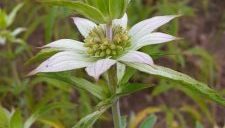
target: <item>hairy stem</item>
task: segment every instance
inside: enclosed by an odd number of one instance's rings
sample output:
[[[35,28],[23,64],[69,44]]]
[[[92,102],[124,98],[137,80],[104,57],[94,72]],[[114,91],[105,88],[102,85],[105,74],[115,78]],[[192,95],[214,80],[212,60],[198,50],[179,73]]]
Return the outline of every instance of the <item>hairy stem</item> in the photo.
[[[117,79],[116,66],[112,66],[110,70],[108,72],[108,82],[109,88],[111,91],[111,95],[114,95],[116,93],[117,83]],[[113,118],[114,128],[120,128],[121,124],[121,118],[119,104],[119,100],[118,98],[114,100],[112,106],[112,112]],[[106,36],[111,42],[113,38],[112,26],[112,22],[111,22],[106,25]]]
[[[119,100],[118,98],[114,100],[112,106],[112,111],[114,126],[114,128],[120,128],[121,124],[121,117],[119,104]],[[109,88],[111,91],[112,95],[116,93],[117,84],[116,71],[116,66],[113,66],[108,72],[108,80]]]

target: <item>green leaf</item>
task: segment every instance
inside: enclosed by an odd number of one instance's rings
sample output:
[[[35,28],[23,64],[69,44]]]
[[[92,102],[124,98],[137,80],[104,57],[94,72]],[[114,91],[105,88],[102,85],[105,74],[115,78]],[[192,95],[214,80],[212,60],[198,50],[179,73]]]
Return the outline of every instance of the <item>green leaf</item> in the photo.
[[[96,111],[95,111],[92,113],[83,118],[74,126],[71,128],[92,128],[93,125],[96,121],[107,109],[111,107],[111,102],[112,102],[111,100],[113,99],[108,99],[106,100],[105,100],[101,102],[97,105]]]
[[[7,26],[7,16],[5,12],[1,9],[0,10],[0,29],[5,29]]]
[[[10,128],[23,128],[23,122],[21,114],[21,112],[17,111],[15,111],[12,116],[10,120]]]
[[[168,128],[173,127],[174,118],[174,114],[171,109],[170,109],[166,107],[165,106],[166,119],[166,123]]]
[[[58,52],[58,50],[54,49],[44,49],[42,50],[37,54],[26,62],[25,65],[29,65],[32,64],[45,60]]]
[[[26,121],[24,125],[24,128],[30,128],[32,124],[36,121],[42,116],[48,112],[54,109],[58,108],[62,108],[66,106],[67,106],[67,105],[59,103],[53,103],[46,105],[42,105],[35,110],[35,112],[33,112],[33,113]]]
[[[159,85],[157,85],[154,89],[152,93],[152,96],[157,96],[163,93],[168,91],[173,88],[174,88],[173,84],[169,84],[165,82],[167,81],[163,81],[161,79]]]
[[[54,31],[53,27],[56,21],[57,15],[57,9],[59,8],[55,7],[53,8],[51,8],[49,13],[50,14],[46,15],[45,20],[45,25],[44,23],[45,27],[45,42],[50,42],[53,34],[53,29]]]
[[[200,122],[196,122],[196,127],[194,128],[204,128],[204,127]]]
[[[68,8],[76,12],[77,12],[82,15],[98,23],[106,23],[107,21],[104,16],[100,10],[94,7],[79,1],[60,0],[48,0],[46,1],[42,1],[42,2],[50,5],[54,5]]]
[[[127,8],[129,1],[127,0],[109,0],[109,7],[111,18],[112,19],[117,19],[121,18],[124,14]]]
[[[121,128],[127,128],[127,116],[122,116],[121,121]]]
[[[90,93],[100,99],[104,99],[107,96],[106,93],[105,93],[103,88],[102,88],[98,85],[92,83],[82,78],[73,77],[69,75],[67,75],[60,73],[50,73],[46,74],[42,74],[41,76],[42,76],[55,79],[69,84],[72,85],[77,88],[82,89]]]
[[[140,128],[153,128],[157,120],[157,117],[154,115],[150,115],[150,116],[146,118],[140,126]]]
[[[109,0],[85,0],[85,2],[92,6],[93,6],[99,9],[104,15],[104,16],[109,17],[110,17],[109,14]]]
[[[148,65],[144,64],[136,63],[127,63],[127,65],[134,68],[146,73],[150,74],[167,78],[172,80],[181,82],[184,84],[181,84],[187,87],[187,88],[195,90],[203,95],[207,98],[211,99],[213,101],[217,102],[217,103],[222,105],[225,106],[225,99],[216,91],[207,86],[206,84],[199,82],[196,80],[190,77],[189,76],[165,67],[155,65],[153,66]]]
[[[154,96],[161,95],[159,94],[166,92],[164,91],[169,91],[169,89],[177,89],[183,92],[193,100],[199,107],[204,114],[205,114],[204,117],[208,119],[212,124],[214,123],[213,116],[212,116],[210,111],[209,110],[208,106],[206,102],[206,100],[203,95],[202,95],[197,91],[193,89],[189,88],[186,86],[180,86],[180,84],[175,81],[173,81],[163,80],[165,79],[161,80],[160,81],[159,85],[156,86],[153,91],[152,94]]]
[[[136,69],[135,69],[128,67],[126,69],[125,75],[124,73],[123,77],[120,82],[119,85],[122,84],[126,84],[132,76],[136,73]]]
[[[20,4],[18,4],[12,11],[8,16],[7,19],[7,28],[9,26],[14,22],[17,12],[22,8],[24,4],[22,3]]]
[[[179,109],[183,112],[185,112],[189,114],[193,117],[193,119],[197,120],[201,120],[201,114],[197,109],[196,111],[196,107],[193,107],[189,105],[185,105],[181,107],[183,108]],[[204,116],[203,118],[205,118]]]
[[[27,28],[18,27],[20,28],[16,28],[12,33],[12,34],[14,37],[27,30],[25,29]]]
[[[117,90],[117,95],[121,96],[125,96],[138,91],[151,87],[153,87],[153,85],[146,84],[134,83],[126,83],[128,84],[121,85]]]
[[[9,119],[10,113],[5,109],[0,106],[0,128],[9,128]]]
[[[97,7],[103,14],[109,18],[110,17],[109,14],[109,0],[95,0],[96,2]]]

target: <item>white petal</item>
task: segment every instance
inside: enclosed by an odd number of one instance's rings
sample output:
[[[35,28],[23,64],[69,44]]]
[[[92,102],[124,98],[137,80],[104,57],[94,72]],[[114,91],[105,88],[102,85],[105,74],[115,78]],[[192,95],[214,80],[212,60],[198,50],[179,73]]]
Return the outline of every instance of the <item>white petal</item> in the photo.
[[[178,39],[178,38],[175,37],[164,33],[156,32],[154,33],[152,33],[145,36],[139,39],[135,42],[132,41],[132,47],[130,47],[134,50],[137,50],[144,46],[155,44],[163,43]]]
[[[100,59],[102,60],[99,60],[95,63],[91,64],[93,65],[90,65],[85,69],[88,74],[88,75],[94,77],[97,81],[101,75],[102,74],[107,71],[110,67],[116,63],[116,61],[111,59]]]
[[[179,16],[175,15],[170,15],[168,16],[157,16],[140,22],[133,26],[129,32],[129,33],[134,41],[135,41],[140,38],[146,35],[147,34],[149,34],[161,26],[167,23],[173,19]]]
[[[81,51],[85,51],[86,49],[83,45],[84,43],[74,40],[70,39],[62,39],[55,41],[44,46],[41,48],[55,48],[61,50],[66,50]]]
[[[121,19],[117,19],[113,20],[113,25],[115,25],[122,26],[125,30],[127,27],[128,17],[126,13],[125,13],[123,17]]]
[[[151,57],[148,55],[142,52],[136,51],[130,51],[118,59],[119,61],[126,62],[127,62],[142,63],[150,65],[153,65],[153,61]]]
[[[76,25],[81,34],[85,37],[87,37],[91,30],[97,26],[95,23],[87,19],[77,17],[73,17],[74,22]]]
[[[75,69],[86,67],[92,63],[90,59],[89,59],[85,56],[81,54],[76,53],[71,51],[68,51],[64,52],[60,52],[54,55],[47,60],[45,61],[41,64],[36,69],[32,71],[29,75],[33,75],[40,72],[57,72],[70,70]]]

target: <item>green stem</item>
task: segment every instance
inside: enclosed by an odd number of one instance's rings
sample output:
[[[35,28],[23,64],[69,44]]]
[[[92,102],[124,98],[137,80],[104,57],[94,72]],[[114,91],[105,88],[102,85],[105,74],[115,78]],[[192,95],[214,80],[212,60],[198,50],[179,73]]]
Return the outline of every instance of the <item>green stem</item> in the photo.
[[[113,66],[109,69],[108,74],[108,82],[109,90],[111,90],[111,94],[112,96],[116,94],[117,84],[117,77],[116,66]],[[112,113],[114,125],[114,128],[120,128],[121,124],[121,118],[119,104],[119,98],[117,98],[113,101],[112,106]],[[112,21],[110,22],[106,25],[106,36],[111,42],[113,37],[112,26]]]
[[[112,111],[114,124],[114,128],[120,128],[121,124],[121,117],[119,103],[119,99],[118,99],[115,101],[114,102],[112,106]]]
[[[16,64],[16,62],[14,59],[12,63],[11,61],[12,74],[17,84],[17,85],[21,85],[21,83],[18,72]]]
[[[114,125],[114,128],[120,128],[121,124],[121,118],[120,111],[119,102],[119,98],[118,98],[114,100],[112,106],[112,113]],[[116,72],[116,68],[114,65],[108,72],[108,81],[109,89],[111,90],[111,94],[114,95],[116,93],[117,83]]]
[[[14,79],[15,80],[17,85],[21,85],[21,82],[17,68],[16,59],[12,49],[12,47],[10,43],[7,44],[9,45],[7,45],[9,57],[8,56],[9,62],[11,66],[12,75]]]

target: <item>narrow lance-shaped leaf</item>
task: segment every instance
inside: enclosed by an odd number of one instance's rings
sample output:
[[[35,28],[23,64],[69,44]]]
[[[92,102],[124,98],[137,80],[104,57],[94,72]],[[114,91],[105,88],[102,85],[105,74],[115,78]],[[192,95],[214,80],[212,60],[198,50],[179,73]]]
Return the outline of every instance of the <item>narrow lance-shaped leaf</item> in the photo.
[[[204,128],[204,127],[200,122],[196,122],[196,124],[195,128]]]
[[[150,66],[145,64],[135,63],[127,63],[127,65],[134,68],[146,73],[163,77],[168,78],[172,80],[179,81],[183,83],[183,85],[187,87],[188,88],[193,89],[197,91],[206,97],[224,106],[225,106],[225,99],[216,91],[210,88],[205,84],[198,81],[190,77],[189,76],[165,67],[155,65]]]
[[[59,50],[55,49],[44,49],[42,50],[36,55],[28,60],[25,64],[26,65],[28,65],[36,63],[44,60],[57,53]]]
[[[9,127],[9,115],[10,113],[6,110],[0,106],[0,128],[5,128]]]
[[[40,1],[42,2],[50,5],[54,5],[68,8],[88,18],[98,23],[105,23],[107,22],[104,16],[99,9],[96,8],[85,3],[78,1],[74,1],[62,0],[58,1],[60,0],[48,0],[46,1]]]
[[[117,89],[117,95],[120,96],[125,96],[138,91],[151,87],[153,87],[153,85],[146,84],[134,83],[127,83],[123,85],[119,85],[121,86]]]
[[[83,118],[74,126],[71,128],[92,128],[93,125],[100,116],[111,106],[112,99],[107,99],[103,101],[98,104],[97,107],[96,111],[95,111],[92,113]]]
[[[6,15],[5,11],[3,11],[0,7],[0,29],[5,29],[7,26],[7,13]],[[2,38],[2,37],[1,36],[1,38]],[[0,43],[1,43],[1,42],[0,41]]]
[[[88,2],[88,3],[97,8],[105,15],[103,16],[109,17],[109,0],[87,0]]]
[[[121,18],[124,14],[127,8],[129,1],[127,0],[109,0],[109,8],[110,12],[109,12],[112,20],[113,19],[117,19]]]
[[[20,4],[18,4],[12,11],[8,16],[7,19],[7,27],[11,25],[14,21],[17,13],[22,7],[24,4],[22,3]]]
[[[54,79],[59,80],[66,83],[73,85],[74,87],[82,89],[90,93],[100,99],[104,99],[106,97],[106,93],[104,91],[102,87],[101,89],[101,87],[90,82],[84,79],[75,77],[71,77],[70,75],[62,74],[64,75],[60,74],[60,75],[56,73],[49,73],[48,74],[44,74],[40,75],[42,76]]]
[[[21,112],[17,111],[15,111],[12,116],[10,120],[10,128],[23,128],[23,122],[21,114]]]
[[[109,14],[109,5],[108,7],[109,3],[109,0],[96,0],[97,6],[100,11],[101,9],[101,11],[105,16],[110,17]]]
[[[67,106],[67,105],[59,103],[53,103],[55,104],[42,105],[35,110],[37,111],[33,112],[33,113],[26,121],[24,125],[24,128],[30,128],[35,121],[48,112],[53,110],[54,109],[58,108],[62,108],[66,106]]]
[[[140,128],[154,128],[154,126],[157,120],[157,117],[155,115],[151,115],[145,119],[141,125]]]

